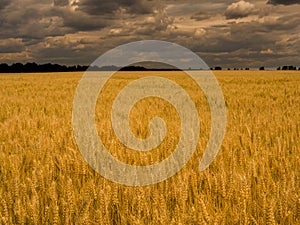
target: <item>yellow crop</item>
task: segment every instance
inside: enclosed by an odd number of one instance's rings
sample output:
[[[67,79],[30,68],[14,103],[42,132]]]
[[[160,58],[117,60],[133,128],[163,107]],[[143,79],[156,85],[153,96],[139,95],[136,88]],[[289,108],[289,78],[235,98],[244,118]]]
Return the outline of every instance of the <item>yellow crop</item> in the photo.
[[[198,166],[210,133],[210,113],[205,98],[190,79],[177,72],[120,72],[107,85],[99,97],[96,109],[96,122],[99,135],[113,156],[124,162],[135,165],[147,165],[159,162],[171,154],[178,139],[180,119],[172,106],[162,99],[151,98],[143,100],[134,107],[130,116],[131,129],[136,136],[144,138],[149,135],[147,125],[151,117],[159,115],[164,119],[168,127],[168,132],[165,140],[158,148],[146,153],[135,152],[124,147],[117,139],[112,131],[109,117],[111,102],[115,96],[129,81],[142,75],[162,75],[174,80],[187,90],[197,107],[201,121],[201,130],[197,149],[191,160],[181,171],[171,178],[158,184],[144,187],[128,187],[108,181],[92,170],[83,159],[73,137],[72,122],[72,106],[75,92],[82,73],[8,74],[0,74],[0,224],[175,224],[300,224],[300,71],[219,71],[215,73],[223,91],[227,108],[227,132],[218,156],[205,172],[198,172]]]

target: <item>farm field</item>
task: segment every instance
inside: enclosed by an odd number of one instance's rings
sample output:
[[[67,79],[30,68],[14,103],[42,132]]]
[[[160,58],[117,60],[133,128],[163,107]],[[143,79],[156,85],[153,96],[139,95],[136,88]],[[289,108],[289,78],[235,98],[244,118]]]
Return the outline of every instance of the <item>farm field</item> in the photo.
[[[109,110],[113,97],[130,81],[144,75],[159,75],[172,79],[186,89],[198,110],[201,130],[197,149],[188,164],[173,177],[160,183],[144,187],[129,187],[112,182],[93,171],[83,159],[74,139],[72,124],[72,108],[75,91],[83,73],[0,74],[0,224],[154,224],[300,224],[300,71],[214,71],[222,89],[227,107],[227,131],[219,154],[207,170],[199,173],[198,166],[209,137],[210,125],[210,112],[202,92],[198,90],[190,79],[178,72],[120,72],[115,75],[99,97],[96,109],[96,122],[99,135],[113,156],[129,164],[136,165],[149,165],[160,161],[171,153],[178,140],[180,119],[172,106],[160,99],[149,99],[141,101],[132,111],[131,119],[132,131],[138,136],[144,138],[148,136],[147,123],[152,116],[159,115],[164,119],[169,128],[165,142],[158,148],[146,153],[139,153],[126,149],[117,142],[112,130],[109,118]]]

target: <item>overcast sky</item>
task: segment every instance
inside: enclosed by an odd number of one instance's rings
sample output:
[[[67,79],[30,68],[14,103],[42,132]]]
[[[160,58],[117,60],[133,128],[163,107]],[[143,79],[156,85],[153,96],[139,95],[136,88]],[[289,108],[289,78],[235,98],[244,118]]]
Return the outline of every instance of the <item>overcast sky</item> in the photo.
[[[121,44],[139,40],[162,40],[176,43],[188,48],[198,54],[211,67],[219,65],[225,67],[258,67],[263,65],[267,67],[274,67],[278,65],[291,65],[300,66],[300,0],[272,0],[240,1],[216,0],[212,1],[204,0],[163,0],[159,1],[137,0],[0,0],[0,63],[27,62],[72,64],[81,64],[88,65],[105,52]]]

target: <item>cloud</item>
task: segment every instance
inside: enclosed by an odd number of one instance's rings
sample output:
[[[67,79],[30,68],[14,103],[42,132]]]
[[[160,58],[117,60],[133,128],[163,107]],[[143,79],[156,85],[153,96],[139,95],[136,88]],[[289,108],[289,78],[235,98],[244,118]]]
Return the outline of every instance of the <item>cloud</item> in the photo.
[[[240,1],[235,3],[233,3],[230,5],[228,7],[225,12],[225,15],[226,19],[236,19],[246,17],[252,13],[255,7],[254,6],[252,3],[246,2],[243,0]]]
[[[98,30],[103,28],[109,25],[110,22],[107,19],[101,18],[91,15],[86,14],[80,11],[74,11],[67,8],[55,8],[49,13],[52,15],[59,16],[62,20],[63,26],[66,27],[73,29],[72,33],[73,32],[78,31],[87,31]]]
[[[286,5],[296,4],[300,4],[300,0],[269,0],[268,3],[268,4],[279,5],[279,4]]]
[[[162,10],[157,10],[152,16],[148,17],[141,23],[139,23],[139,25],[136,30],[137,33],[145,35],[152,35],[156,33],[156,34],[169,30],[167,29],[172,27],[173,19],[169,17],[164,9],[160,9]]]
[[[0,10],[3,9],[10,4],[11,1],[9,0],[0,0]]]
[[[84,12],[92,15],[113,14],[117,10],[121,8],[122,8],[126,9],[129,13],[138,14],[148,14],[152,12],[155,4],[154,1],[146,0],[101,0],[101,2],[98,1],[100,0],[81,0],[76,3],[77,7],[77,10],[80,10]]]
[[[260,52],[261,54],[270,55],[274,54],[274,51],[272,49],[268,48],[269,49],[261,50]]]
[[[192,18],[191,19],[198,21],[206,20],[212,17],[213,15],[214,17],[214,14],[206,12],[198,12],[190,17]]]
[[[53,4],[56,6],[64,6],[69,5],[69,0],[53,0]]]
[[[113,17],[110,19],[99,16],[90,15],[81,11],[74,10],[74,8],[66,1],[60,1],[56,0],[52,2],[47,0],[39,1],[37,4],[35,0],[20,1],[12,0],[10,5],[1,10],[0,17],[0,28],[1,26],[0,38],[13,38],[36,39],[42,39],[49,36],[62,36],[71,33],[75,33],[81,31],[89,31],[100,30],[107,26],[111,25],[115,21]]]
[[[22,52],[25,48],[24,49],[24,44],[20,38],[8,38],[10,39],[2,40],[1,39],[0,46],[0,53],[15,53]]]
[[[287,64],[299,65],[299,60],[300,40],[299,31],[300,17],[296,16],[297,12],[282,14],[281,8],[280,11],[281,16],[276,14],[261,18],[259,17],[248,20],[231,22],[227,24],[227,27],[214,28],[213,26],[205,29],[205,33],[199,36],[195,35],[191,38],[186,38],[186,40],[181,42],[187,47],[191,49],[198,54],[211,66],[222,65],[225,67],[238,67],[244,65],[250,67],[259,67],[261,63],[270,67]],[[293,34],[291,34],[290,30],[294,30]],[[178,42],[181,39],[177,38]]]

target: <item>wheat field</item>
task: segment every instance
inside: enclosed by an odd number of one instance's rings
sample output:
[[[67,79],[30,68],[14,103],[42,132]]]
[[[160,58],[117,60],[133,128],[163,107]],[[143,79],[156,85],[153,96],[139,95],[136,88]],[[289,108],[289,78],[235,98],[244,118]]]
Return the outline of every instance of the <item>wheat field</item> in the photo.
[[[172,79],[186,89],[195,103],[200,117],[201,132],[197,149],[188,164],[174,176],[160,183],[144,187],[130,187],[118,184],[105,179],[91,169],[83,159],[74,139],[72,127],[72,106],[75,92],[82,73],[7,74],[0,74],[0,224],[183,224],[300,224],[300,71],[216,71],[215,74],[223,91],[227,109],[227,131],[223,144],[217,157],[207,170],[199,173],[198,166],[209,136],[210,126],[210,115],[209,108],[202,93],[189,78],[178,72],[159,72],[160,75]],[[138,136],[144,138],[148,136],[147,123],[153,115],[159,115],[166,121],[168,132],[166,138],[160,147],[149,152],[143,153],[131,151],[118,142],[112,131],[108,111],[115,96],[129,81],[150,74],[155,76],[158,72],[137,73],[121,72],[116,74],[106,86],[99,98],[96,109],[96,122],[99,135],[113,156],[124,162],[134,165],[146,165],[158,162],[169,155],[178,141],[178,124],[180,120],[173,107],[160,99],[146,99],[137,104],[130,117],[132,131]]]

